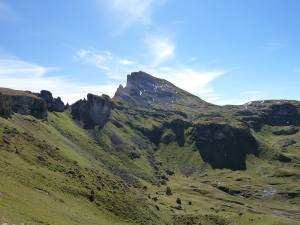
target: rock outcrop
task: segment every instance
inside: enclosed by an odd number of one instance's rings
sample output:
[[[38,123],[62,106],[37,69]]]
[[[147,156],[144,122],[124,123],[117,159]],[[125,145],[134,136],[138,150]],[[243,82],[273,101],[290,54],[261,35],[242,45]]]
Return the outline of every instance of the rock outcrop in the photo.
[[[41,98],[46,102],[48,110],[51,112],[63,112],[65,109],[66,108],[63,102],[60,97],[54,98],[53,99],[52,93],[46,90],[43,90],[39,93],[34,94]]]
[[[278,136],[287,135],[293,135],[297,133],[298,133],[299,130],[297,128],[293,127],[290,127],[292,128],[277,130],[279,131],[274,131],[273,134]]]
[[[247,103],[241,106],[225,106],[225,108],[229,110],[233,115],[233,116],[243,120],[252,128],[253,128],[257,131],[260,130],[263,125],[280,126],[287,126],[291,125],[300,126],[300,101],[274,100],[267,100],[265,101],[255,101]]]
[[[190,139],[195,145],[201,156],[204,161],[209,163],[214,169],[216,168],[221,169],[226,168],[234,170],[246,170],[246,156],[249,154],[258,155],[258,146],[255,139],[251,134],[249,129],[241,127],[234,127],[228,124],[213,124],[199,124],[194,126],[189,133]]]
[[[98,125],[101,129],[102,128],[108,120],[110,116],[112,110],[114,106],[114,104],[110,97],[106,95],[99,96],[91,94],[87,94],[87,101],[86,99],[78,101],[71,106],[71,113],[74,119],[78,120],[83,122],[85,128],[90,129]]]
[[[186,145],[193,146],[197,152],[198,151],[204,161],[208,163],[213,169],[221,169],[225,168],[233,170],[246,170],[246,159],[247,155],[252,154],[256,156],[258,155],[258,145],[249,128],[245,126],[239,125],[221,124],[212,122],[208,123],[194,123],[179,119],[175,119],[166,123],[159,127],[154,127],[150,129],[143,128],[138,130],[154,144],[158,146],[162,143],[166,145],[176,142],[178,146],[183,147]]]
[[[44,119],[47,117],[47,106],[46,102],[42,99],[28,92],[18,91],[13,90],[4,88],[0,88],[0,115],[4,117],[9,117],[14,113],[18,113],[24,115],[31,115],[37,118]]]
[[[289,125],[291,124],[296,125],[300,125],[300,115],[297,106],[291,103],[287,102],[271,105],[269,109],[263,112],[263,119],[264,123],[275,126]]]

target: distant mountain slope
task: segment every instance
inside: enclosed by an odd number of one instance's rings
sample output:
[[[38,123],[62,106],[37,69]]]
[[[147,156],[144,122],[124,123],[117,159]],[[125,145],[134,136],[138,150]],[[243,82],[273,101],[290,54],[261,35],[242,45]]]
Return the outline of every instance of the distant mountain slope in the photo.
[[[0,224],[49,224],[53,225],[100,224],[176,224],[204,224],[219,225],[232,224],[279,225],[300,224],[300,191],[299,187],[300,169],[300,105],[298,101],[263,101],[253,102],[240,106],[217,106],[206,102],[164,80],[156,78],[143,72],[136,72],[128,76],[126,87],[119,87],[113,99],[105,95],[99,96],[88,94],[87,99],[80,100],[69,107],[65,106],[60,98],[54,98],[50,92],[31,93],[0,88]]]

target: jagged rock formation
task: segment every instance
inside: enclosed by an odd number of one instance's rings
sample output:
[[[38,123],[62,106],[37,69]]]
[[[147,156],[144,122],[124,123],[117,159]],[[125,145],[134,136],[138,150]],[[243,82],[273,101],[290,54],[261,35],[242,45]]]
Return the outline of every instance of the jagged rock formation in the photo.
[[[0,91],[0,114],[5,117],[9,117],[13,113],[17,113],[25,115],[31,115],[41,119],[45,119],[47,116],[47,107],[46,102],[42,99],[30,93],[26,92],[11,90],[12,89],[1,88]]]
[[[63,102],[60,97],[54,98],[53,99],[52,93],[46,90],[42,90],[40,93],[34,94],[46,101],[48,110],[51,112],[63,112],[65,109],[66,108]]]
[[[92,94],[88,94],[87,96],[87,100],[80,100],[75,103],[71,106],[71,113],[74,119],[79,120],[83,122],[85,128],[89,129],[98,126],[102,128],[108,120],[111,113],[112,107],[113,109],[114,104],[111,99],[107,95],[97,96]]]

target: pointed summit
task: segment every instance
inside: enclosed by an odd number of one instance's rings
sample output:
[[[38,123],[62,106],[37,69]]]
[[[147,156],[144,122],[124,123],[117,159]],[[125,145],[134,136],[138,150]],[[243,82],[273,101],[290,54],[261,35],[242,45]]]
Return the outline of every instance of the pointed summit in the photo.
[[[214,106],[204,101],[198,97],[179,88],[174,85],[168,81],[163,79],[157,78],[151,75],[141,71],[137,72],[134,72],[127,76],[127,81],[126,88],[120,85],[114,97],[114,101],[120,102],[125,105],[138,107],[150,109],[157,108],[165,110],[188,111],[196,111],[204,107],[205,108],[212,106]]]

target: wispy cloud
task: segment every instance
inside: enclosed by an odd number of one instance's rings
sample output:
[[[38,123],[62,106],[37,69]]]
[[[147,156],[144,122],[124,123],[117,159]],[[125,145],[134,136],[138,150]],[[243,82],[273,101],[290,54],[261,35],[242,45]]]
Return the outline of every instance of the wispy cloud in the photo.
[[[6,1],[0,0],[0,20],[15,20],[19,19],[19,15],[17,13]]]
[[[286,44],[280,41],[272,41],[270,42],[269,42],[262,46],[261,48],[266,51],[270,52],[274,52],[282,49],[286,47]]]
[[[132,25],[137,24],[148,25],[152,23],[152,14],[155,7],[158,6],[162,5],[166,0],[125,0],[127,1],[121,0],[106,0],[107,4],[106,7],[111,11],[111,15],[115,15],[112,18],[116,19],[120,27],[120,30],[124,30]]]
[[[207,100],[216,101],[219,97],[214,91],[214,89],[210,86],[213,81],[219,77],[224,75],[228,71],[204,71],[181,66],[169,67],[163,67],[139,64],[131,60],[118,57],[109,52],[100,52],[93,49],[81,49],[76,53],[75,58],[85,64],[94,66],[103,72],[108,78],[107,83],[93,84],[94,83],[83,84],[79,81],[77,82],[62,76],[55,76],[51,73],[59,69],[54,67],[47,67],[16,58],[8,57],[0,57],[0,82],[1,86],[20,90],[28,90],[38,92],[42,89],[48,89],[56,96],[60,96],[66,102],[72,103],[80,99],[85,97],[87,93],[93,93],[98,95],[107,94],[113,96],[119,84],[124,84],[126,80],[126,75],[133,71],[143,70],[155,76],[166,79],[173,83],[179,87]]]
[[[39,77],[51,71],[56,70],[56,68],[45,67],[41,66],[14,58],[0,58],[0,76],[22,76],[26,75],[34,77]]]
[[[113,96],[116,89],[118,85],[113,83],[96,85],[98,84],[84,85],[78,82],[70,81],[63,77],[57,76],[50,76],[50,74],[53,69],[15,58],[0,58],[0,83],[2,87],[6,87],[15,89],[20,90],[28,90],[38,92],[42,89],[48,89],[56,96],[60,96],[66,102],[72,103],[80,99],[85,97],[87,93],[92,93],[100,95],[104,93]]]
[[[90,49],[82,49],[77,52],[75,58],[80,59],[84,62],[88,62],[90,66],[91,65],[99,69],[111,80],[117,80],[122,83],[125,83],[126,79],[126,75],[134,71],[144,71],[149,73],[155,76],[165,79],[173,83],[177,86],[198,96],[207,100],[211,100],[216,101],[219,97],[215,92],[211,84],[215,80],[229,72],[225,70],[217,70],[205,71],[185,66],[178,65],[170,67],[148,64],[137,63],[130,60],[123,62],[119,57],[115,56],[111,53],[108,58],[110,59],[108,61],[105,55],[99,51],[94,51]],[[92,53],[84,55],[81,59],[82,54],[78,54],[81,52],[90,52],[91,51]],[[99,63],[96,59],[101,58],[101,63],[100,67],[98,64]],[[92,58],[87,60],[86,56],[90,56]],[[102,60],[105,57],[106,59]]]
[[[213,81],[221,76],[225,75],[229,71],[222,70],[218,70],[206,71],[194,69],[186,67],[175,67],[173,68],[159,68],[155,71],[152,71],[160,77],[166,79],[173,83],[177,86],[185,90],[201,97],[212,97],[216,98],[217,97],[214,93],[214,89],[210,85]]]
[[[136,68],[136,63],[130,60],[114,56],[111,52],[107,51],[99,51],[93,48],[85,48],[78,50],[75,54],[74,59],[81,63],[86,64],[86,65],[95,67],[101,70],[108,78],[112,80],[123,81],[124,79],[124,72],[125,74],[130,73],[130,72],[132,68]]]
[[[176,48],[175,43],[168,37],[152,36],[145,38],[145,41],[149,49],[150,54],[153,56],[153,62],[154,66],[156,66],[165,62],[173,57],[174,57]]]
[[[120,62],[120,64],[125,65],[131,65],[136,64],[134,62],[127,59],[122,59],[118,62]]]
[[[111,70],[110,69],[110,67],[108,67],[109,61],[113,59],[111,53],[108,51],[106,51],[102,53],[98,52],[94,49],[80,49],[76,54],[74,57],[76,59],[82,60],[80,61],[87,64],[91,64],[97,67],[102,70],[107,71]]]

